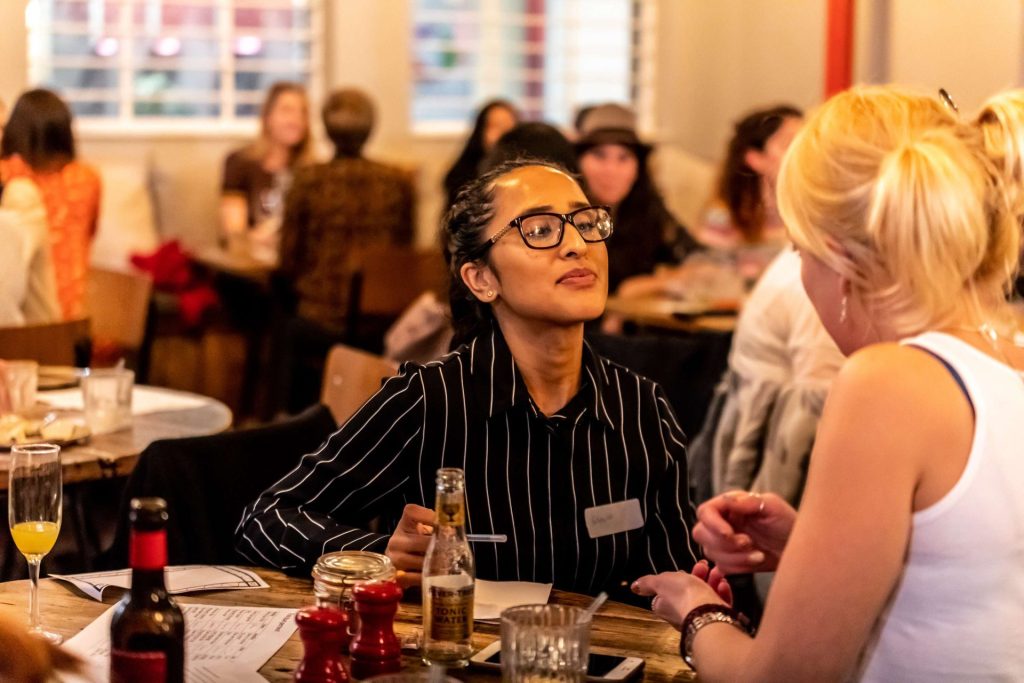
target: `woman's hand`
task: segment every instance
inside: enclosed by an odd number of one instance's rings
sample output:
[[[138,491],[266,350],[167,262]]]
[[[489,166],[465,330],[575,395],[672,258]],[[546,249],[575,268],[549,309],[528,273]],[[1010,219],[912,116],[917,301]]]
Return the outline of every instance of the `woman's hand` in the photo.
[[[435,517],[434,511],[414,504],[406,504],[402,517],[389,541],[385,554],[390,558],[396,569],[400,571],[397,580],[402,589],[420,585],[422,578],[422,570],[425,552],[430,540],[430,535],[422,532],[422,526],[433,524]]]
[[[704,553],[724,575],[765,571],[773,571],[777,565],[796,519],[796,511],[780,497],[772,493],[756,494],[734,491],[717,496],[698,507],[698,522],[693,531],[694,539],[703,546]]]
[[[694,566],[691,572],[693,576],[706,582],[716,593],[722,600],[731,606],[733,602],[733,596],[730,585],[724,573],[717,567],[711,568],[710,564],[705,560],[700,560]]]
[[[644,596],[653,596],[651,607],[652,611],[679,630],[686,615],[697,606],[710,603],[728,604],[709,584],[697,576],[679,571],[644,576],[633,583],[631,588],[634,593]]]

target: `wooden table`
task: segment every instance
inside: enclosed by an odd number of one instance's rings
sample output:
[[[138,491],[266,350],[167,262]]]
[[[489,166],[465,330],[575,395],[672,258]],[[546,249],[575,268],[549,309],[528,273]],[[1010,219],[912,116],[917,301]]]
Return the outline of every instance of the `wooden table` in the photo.
[[[268,285],[270,277],[276,266],[271,263],[257,259],[243,249],[230,250],[219,246],[215,246],[202,249],[197,253],[193,255],[193,259],[199,264],[213,271],[227,274],[264,285]]]
[[[723,311],[710,314],[688,314],[689,308],[678,300],[666,297],[625,298],[613,296],[607,300],[606,310],[607,314],[619,317],[642,326],[680,332],[715,332],[728,333],[734,331],[738,317],[738,311]]]
[[[617,603],[606,603],[594,618],[591,639],[591,651],[639,657],[645,659],[644,680],[660,682],[697,680],[695,676],[683,663],[678,652],[678,632],[646,610]],[[41,616],[45,626],[68,637],[75,635],[118,599],[121,592],[108,589],[103,603],[86,598],[68,585],[50,580],[40,582]],[[258,573],[271,585],[269,590],[227,591],[177,597],[183,603],[301,608],[312,603],[311,581],[287,577],[279,572],[260,569]],[[303,654],[297,632],[259,671],[269,681],[289,681]],[[27,624],[28,581],[0,583],[0,611]],[[421,623],[421,605],[402,602],[396,621],[396,631],[400,637],[414,634]],[[473,642],[480,649],[498,638],[498,625],[476,623]],[[587,596],[553,591],[552,602],[584,606],[591,600]],[[474,669],[452,672],[464,680],[497,681],[498,675]],[[406,667],[418,667],[419,657],[405,656]]]
[[[213,398],[202,397],[205,405],[199,407],[133,416],[132,427],[114,433],[91,436],[84,444],[62,448],[63,482],[67,484],[128,475],[134,467],[140,453],[151,443],[159,439],[207,435],[226,431],[231,425],[233,417],[230,408]],[[7,490],[9,458],[0,452],[0,491]],[[166,389],[159,390],[172,394],[185,394],[189,393]],[[46,393],[41,391],[40,398],[45,401]]]

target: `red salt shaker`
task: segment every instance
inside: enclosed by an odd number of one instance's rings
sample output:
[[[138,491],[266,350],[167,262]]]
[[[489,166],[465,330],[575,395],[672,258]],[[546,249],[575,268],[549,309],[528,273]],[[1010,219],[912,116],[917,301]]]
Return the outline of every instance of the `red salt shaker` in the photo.
[[[350,646],[352,676],[357,679],[365,679],[376,675],[399,672],[402,667],[400,643],[394,632],[394,619],[403,591],[394,581],[371,581],[356,586],[353,590],[356,611],[359,618],[359,629]]]
[[[296,620],[304,648],[304,655],[294,675],[294,680],[298,683],[349,683],[350,679],[344,667],[342,656],[342,645],[348,638],[347,629],[348,621],[346,613],[336,608],[317,606],[301,609],[296,616]]]

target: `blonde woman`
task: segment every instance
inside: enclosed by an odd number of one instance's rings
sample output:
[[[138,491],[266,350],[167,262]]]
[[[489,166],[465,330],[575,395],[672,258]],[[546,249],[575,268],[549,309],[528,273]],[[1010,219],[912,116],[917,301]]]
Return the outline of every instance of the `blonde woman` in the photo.
[[[1024,463],[1019,446],[1024,440],[1024,351],[1013,343],[1004,296],[1019,256],[1019,218],[998,166],[989,158],[978,126],[964,123],[935,99],[887,87],[854,88],[829,100],[810,119],[785,158],[779,182],[780,210],[801,255],[803,284],[824,325],[848,359],[834,383],[821,420],[799,515],[774,495],[723,494],[700,507],[694,536],[717,566],[707,582],[679,573],[644,577],[633,585],[636,592],[654,596],[654,610],[683,629],[682,649],[705,681],[1024,681]],[[733,616],[720,597],[728,593],[721,574],[777,570],[757,638],[733,626]]]
[[[225,237],[231,242],[257,228],[273,232],[275,230],[259,227],[267,221],[278,222],[283,211],[284,199],[295,169],[312,161],[308,100],[304,87],[298,83],[278,82],[271,86],[265,98],[261,113],[261,133],[256,141],[230,154],[225,161],[222,186],[221,221]]]

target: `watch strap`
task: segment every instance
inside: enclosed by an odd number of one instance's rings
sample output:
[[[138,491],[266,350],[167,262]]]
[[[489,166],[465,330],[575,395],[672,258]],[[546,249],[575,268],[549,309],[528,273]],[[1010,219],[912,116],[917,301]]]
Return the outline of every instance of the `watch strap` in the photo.
[[[680,654],[688,666],[695,670],[695,664],[693,658],[693,644],[696,634],[704,627],[713,623],[729,623],[746,634],[752,635],[749,619],[737,610],[729,606],[719,603],[708,603],[696,607],[687,614],[681,625]]]

